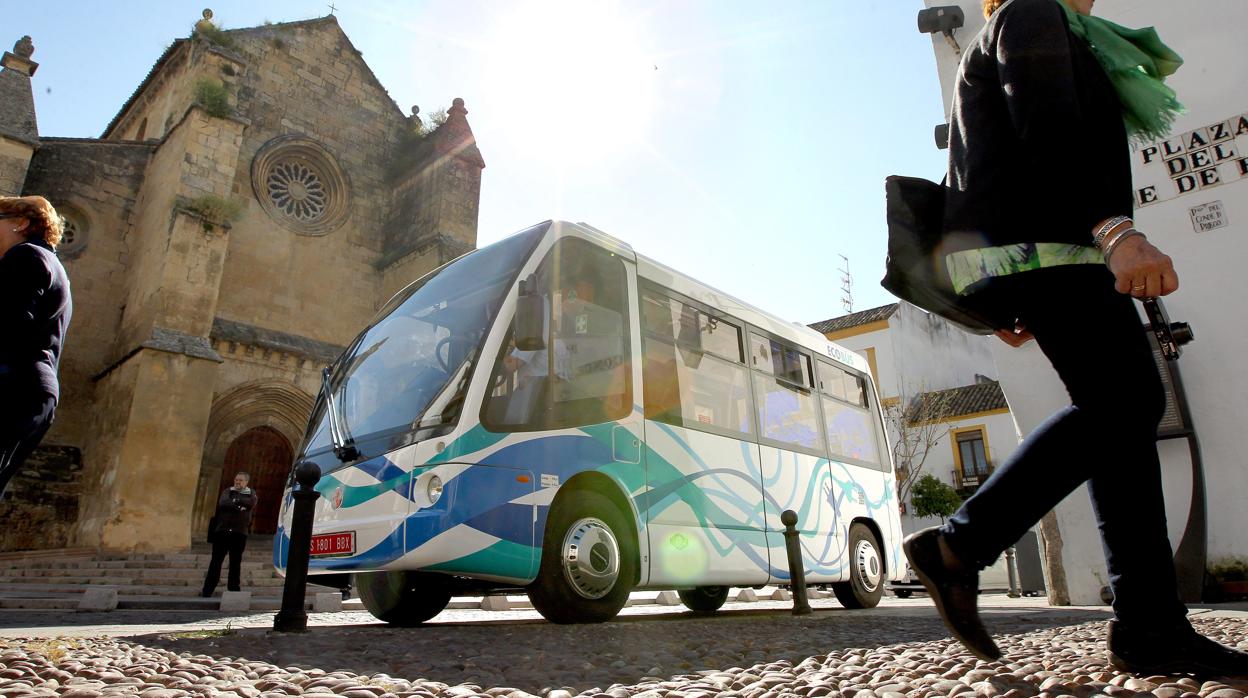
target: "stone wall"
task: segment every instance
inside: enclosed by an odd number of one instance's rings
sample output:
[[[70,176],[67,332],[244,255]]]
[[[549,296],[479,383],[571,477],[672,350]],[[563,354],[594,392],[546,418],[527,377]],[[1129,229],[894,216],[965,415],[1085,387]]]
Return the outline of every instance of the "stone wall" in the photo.
[[[238,113],[249,121],[237,167],[235,194],[247,207],[232,231],[227,269],[222,284],[219,313],[222,317],[344,346],[383,302],[374,263],[382,251],[381,227],[391,199],[385,178],[390,153],[406,120],[332,19],[239,31],[235,36],[235,49],[248,65],[238,89]],[[265,211],[256,197],[265,193],[264,183],[252,183],[252,164],[258,152],[277,137],[303,136],[317,143],[334,160],[346,184],[347,215],[338,228],[313,234],[286,227]]]
[[[204,278],[219,275],[224,259],[225,241],[210,244],[189,231],[179,241],[174,239],[178,210],[202,196],[228,197],[243,125],[233,120],[210,117],[200,107],[192,107],[156,151],[146,172],[129,245],[132,254],[126,301],[114,354],[119,360],[148,338],[156,324],[206,338],[214,315],[217,287],[215,278],[211,289],[203,288]],[[200,258],[194,250],[205,247],[217,248],[213,258]]]
[[[93,420],[94,378],[116,359],[113,351],[129,276],[134,273],[126,232],[130,224],[138,191],[154,146],[75,139],[44,139],[32,162],[24,193],[46,196],[56,207],[72,206],[81,216],[79,235],[85,236],[85,245],[75,253],[60,255],[71,282],[74,310],[60,365],[61,397],[56,420],[44,442],[82,447],[99,431]]]
[[[185,353],[144,348],[101,381],[101,414],[109,426],[89,452],[90,461],[84,469],[84,492],[92,493],[83,503],[75,539],[81,543],[116,550],[178,550],[190,547],[190,515],[193,509],[197,480],[217,363]]]
[[[184,549],[210,512],[225,452],[237,436],[258,425],[276,429],[297,447],[320,382],[320,368],[332,360],[396,290],[475,246],[481,163],[459,99],[449,109],[455,127],[416,142],[405,138],[410,125],[332,17],[228,32],[229,47],[197,39],[178,40],[165,52],[100,140],[43,139],[24,177],[26,193],[42,193],[80,218],[88,243],[62,255],[74,289],[75,311],[61,368],[63,397],[58,419],[46,441],[52,452],[74,453],[74,467],[42,465],[18,481],[33,501],[53,501],[46,480],[57,483],[60,500],[26,517],[52,531],[41,546],[71,544],[128,550]],[[314,226],[286,211],[270,187],[275,163],[317,163],[330,171],[337,210]],[[198,82],[218,79],[228,93],[229,115],[211,115],[195,101]],[[223,224],[198,208],[209,195],[238,205],[239,216]],[[0,147],[0,186],[4,186],[7,161],[21,155]],[[0,537],[0,546],[20,546],[25,532]],[[409,149],[401,177],[395,164],[396,150]],[[387,234],[397,220],[407,234]],[[91,496],[68,505],[79,490]]]
[[[103,136],[111,140],[159,140],[167,137],[197,98],[198,82],[202,79],[216,81],[226,88],[232,107],[236,99],[236,84],[241,65],[233,54],[204,40],[181,39],[174,43],[154,67],[148,78]]]
[[[77,448],[64,446],[40,446],[27,460],[23,467],[12,480],[0,503],[0,521],[6,522],[0,529],[0,551],[9,551],[68,547],[78,517],[80,492],[81,454]]]
[[[26,178],[28,165],[34,149],[29,145],[5,138],[0,136],[0,196],[15,196],[21,193],[24,182]]]

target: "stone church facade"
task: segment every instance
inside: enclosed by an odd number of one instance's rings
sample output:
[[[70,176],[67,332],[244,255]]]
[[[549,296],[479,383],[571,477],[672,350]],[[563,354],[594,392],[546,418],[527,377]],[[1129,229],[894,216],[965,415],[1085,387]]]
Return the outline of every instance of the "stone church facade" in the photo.
[[[319,386],[321,371],[393,293],[423,274],[475,247],[481,172],[484,166],[460,99],[455,99],[442,125],[429,132],[398,108],[333,17],[229,31],[216,29],[207,11],[191,37],[173,42],[98,139],[40,137],[32,98],[33,50],[28,37],[4,54],[0,82],[0,195],[37,194],[48,197],[67,220],[67,235],[59,252],[71,279],[76,308],[61,366],[62,399],[54,427],[0,505],[0,549],[88,547],[116,550],[180,550],[203,538],[218,494],[237,469],[250,471],[260,497],[253,532],[272,533],[282,488]]]

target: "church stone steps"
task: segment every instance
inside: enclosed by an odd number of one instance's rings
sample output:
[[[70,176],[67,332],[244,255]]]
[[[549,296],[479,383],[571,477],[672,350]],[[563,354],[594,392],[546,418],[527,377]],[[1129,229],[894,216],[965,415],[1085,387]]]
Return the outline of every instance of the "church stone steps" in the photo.
[[[169,610],[215,612],[219,610],[220,597],[210,598],[156,595],[150,594],[119,594],[118,610]],[[46,595],[0,596],[0,609],[25,610],[52,610],[71,611],[76,610],[79,602],[80,593],[60,593]],[[275,611],[281,608],[281,596],[253,596],[250,611]],[[315,589],[310,587],[305,602],[305,610],[312,610]]]
[[[198,597],[200,585],[189,585],[173,586],[142,584],[111,584],[106,586],[115,587],[120,595],[184,596],[189,597]],[[35,595],[50,594],[81,594],[87,589],[86,585],[62,584],[14,584],[0,583],[0,593],[11,596],[27,594]],[[244,585],[242,589],[252,592],[253,597],[271,596],[280,598],[283,589],[281,585],[260,587]],[[309,593],[319,592],[338,591],[333,589],[314,585],[308,585]],[[224,584],[218,584],[218,591],[224,588]]]
[[[82,594],[88,587],[105,585],[118,589],[120,609],[217,611],[220,597],[205,599],[198,596],[211,556],[210,547],[198,546],[187,552],[162,554],[152,553],[124,554],[103,553],[85,554],[80,550],[24,554],[7,554],[0,556],[0,609],[64,610],[75,609]],[[280,605],[284,581],[271,564],[271,539],[261,539],[256,547],[245,552],[242,565],[242,587],[252,593],[252,610],[276,610]],[[332,588],[309,583],[307,590],[309,607],[317,592],[338,592]],[[228,562],[222,570],[218,590],[223,590],[228,576]]]
[[[67,584],[15,584],[0,582],[0,596],[9,597],[38,597],[42,596],[71,594],[76,596],[86,591],[87,585]],[[119,596],[133,596],[138,595],[162,597],[181,597],[198,598],[200,585],[169,586],[145,584],[111,584],[107,585],[117,589]],[[283,590],[281,585],[273,586],[255,587],[244,584],[243,589],[252,593],[253,598],[281,598]],[[320,592],[329,592],[338,590],[308,584],[308,595]],[[224,586],[219,584],[218,591]]]
[[[183,562],[160,565],[129,566],[125,567],[105,566],[95,563],[18,566],[0,567],[0,575],[12,575],[25,573],[49,576],[81,576],[85,574],[145,574],[149,572],[174,575],[181,573],[194,573],[203,574],[209,565],[210,560],[204,560],[202,564]],[[244,571],[261,573],[274,570],[271,562],[244,561],[240,567]],[[228,558],[225,563],[228,567]]]
[[[0,576],[0,584],[100,585],[121,586],[127,585],[174,586],[201,586],[205,575],[201,573],[193,576],[169,577],[103,576],[81,577],[55,576],[51,577],[33,576]],[[259,587],[282,586],[283,579],[273,575],[263,576],[245,575],[240,577],[240,581],[249,586]],[[227,579],[228,573],[222,571],[221,580]]]

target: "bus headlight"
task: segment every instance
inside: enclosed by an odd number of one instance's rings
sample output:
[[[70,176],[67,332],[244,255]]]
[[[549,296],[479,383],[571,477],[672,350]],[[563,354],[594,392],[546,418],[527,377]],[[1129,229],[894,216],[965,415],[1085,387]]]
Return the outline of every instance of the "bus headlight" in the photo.
[[[426,487],[426,491],[427,497],[431,505],[437,503],[442,495],[443,491],[443,483],[440,477],[433,475],[427,480]]]

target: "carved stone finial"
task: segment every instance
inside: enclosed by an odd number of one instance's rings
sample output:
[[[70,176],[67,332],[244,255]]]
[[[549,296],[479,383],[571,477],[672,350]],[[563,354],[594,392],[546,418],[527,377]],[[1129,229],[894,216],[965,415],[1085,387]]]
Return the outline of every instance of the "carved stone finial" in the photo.
[[[418,105],[412,105],[410,109],[410,116],[413,118],[419,118],[420,109]]]
[[[195,30],[198,32],[205,32],[210,31],[216,28],[216,26],[212,21],[214,14],[212,10],[208,8],[205,8],[202,13],[202,18],[195,23]]]
[[[22,37],[14,44],[13,51],[14,54],[24,59],[30,59],[34,51],[34,45],[30,36],[27,35]]]
[[[453,115],[464,116],[468,113],[464,105],[465,104],[463,99],[458,97],[453,99],[452,106],[448,111],[448,115]]]

